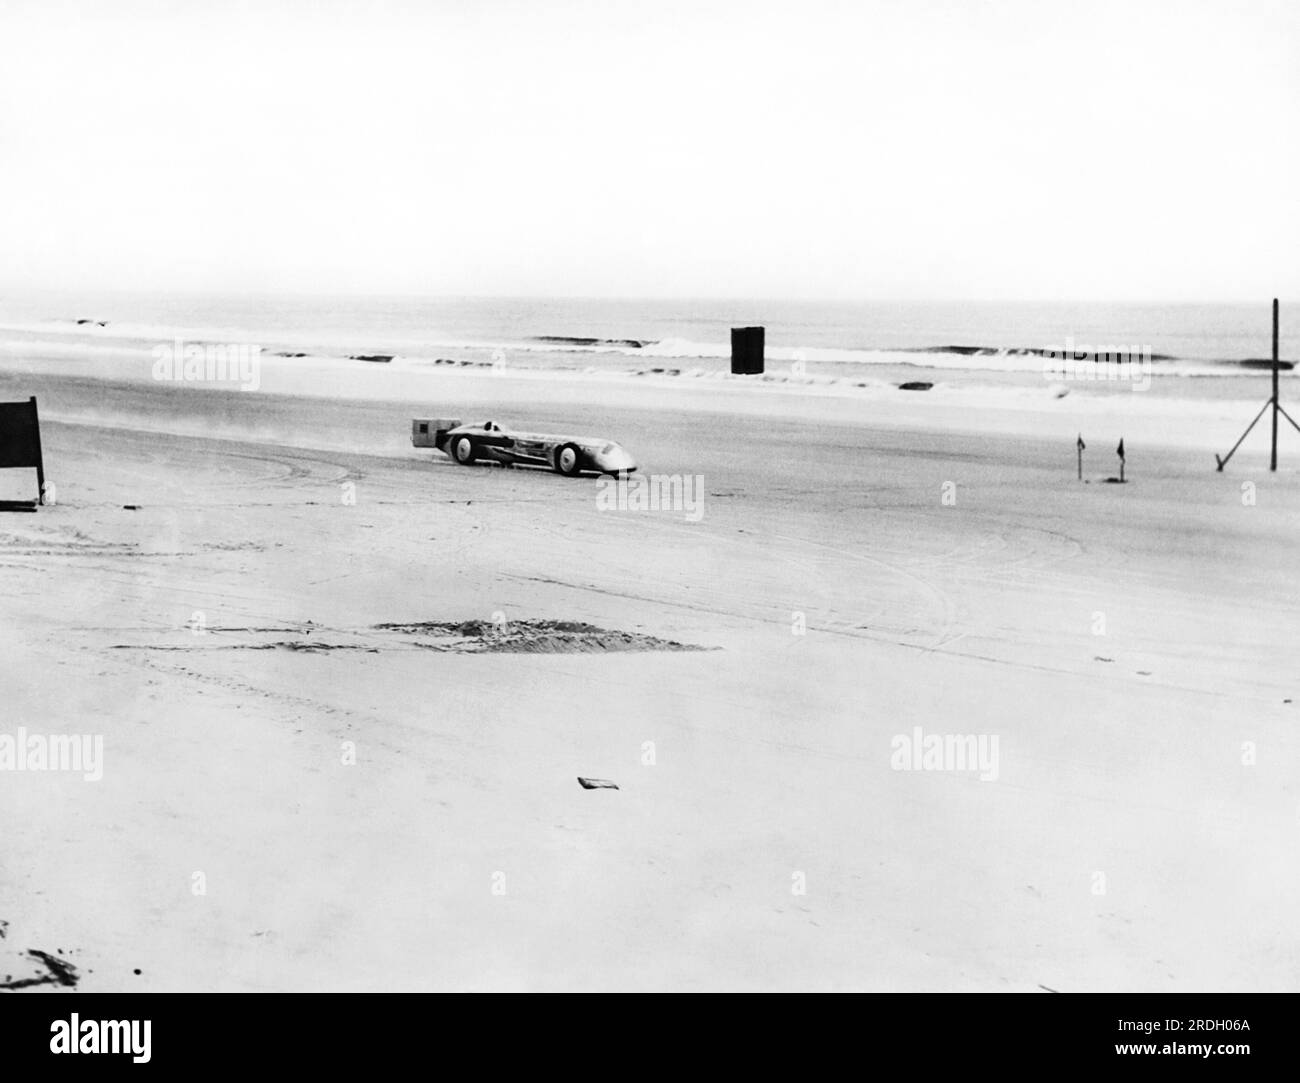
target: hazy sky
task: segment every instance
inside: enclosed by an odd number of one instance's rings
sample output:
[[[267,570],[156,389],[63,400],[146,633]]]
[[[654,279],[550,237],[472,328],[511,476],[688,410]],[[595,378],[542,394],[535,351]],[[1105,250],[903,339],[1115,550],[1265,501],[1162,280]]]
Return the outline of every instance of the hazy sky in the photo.
[[[1300,298],[1300,5],[1293,0],[1074,2],[992,0],[831,3],[590,2],[260,3],[79,3],[0,1],[0,286],[647,296],[1184,300]]]

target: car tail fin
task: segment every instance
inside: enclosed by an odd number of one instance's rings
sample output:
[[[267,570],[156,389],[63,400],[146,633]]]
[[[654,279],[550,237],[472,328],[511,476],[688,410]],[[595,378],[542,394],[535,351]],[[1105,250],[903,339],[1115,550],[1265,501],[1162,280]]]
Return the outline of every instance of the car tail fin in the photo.
[[[462,424],[460,419],[439,418],[437,419],[412,419],[412,445],[418,447],[431,447],[442,449],[448,432]]]

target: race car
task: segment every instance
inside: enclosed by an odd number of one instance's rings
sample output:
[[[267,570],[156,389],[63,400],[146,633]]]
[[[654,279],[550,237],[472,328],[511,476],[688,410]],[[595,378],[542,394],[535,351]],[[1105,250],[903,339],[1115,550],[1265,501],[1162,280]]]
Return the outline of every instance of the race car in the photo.
[[[576,476],[584,472],[625,475],[638,469],[631,455],[616,442],[593,437],[518,432],[509,429],[495,421],[464,425],[459,419],[414,419],[412,423],[412,444],[416,447],[431,447],[443,452],[461,465],[470,465],[477,461],[493,461],[508,465],[522,464],[547,467],[565,476]]]

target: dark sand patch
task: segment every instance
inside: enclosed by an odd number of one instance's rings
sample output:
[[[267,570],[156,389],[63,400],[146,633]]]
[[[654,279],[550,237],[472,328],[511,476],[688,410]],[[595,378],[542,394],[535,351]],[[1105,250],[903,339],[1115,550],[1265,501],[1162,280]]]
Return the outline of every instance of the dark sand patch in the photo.
[[[646,634],[607,629],[579,622],[542,620],[518,620],[507,622],[471,620],[377,624],[367,631],[328,629],[309,625],[298,629],[284,627],[211,629],[207,632],[233,632],[256,636],[270,633],[277,638],[230,643],[206,641],[182,645],[177,644],[117,643],[110,649],[186,653],[277,650],[299,653],[355,652],[378,653],[382,651],[420,649],[454,653],[605,653],[663,651],[698,651],[718,649],[663,639]],[[351,643],[300,638],[313,632],[356,637]],[[282,638],[288,632],[296,638]],[[384,633],[382,639],[373,633]]]
[[[30,959],[43,965],[45,973],[26,978],[15,979],[12,974],[6,974],[0,984],[0,990],[16,990],[44,985],[56,985],[75,988],[80,979],[80,974],[73,964],[55,955],[36,949],[30,949],[25,953]]]
[[[418,645],[433,650],[466,653],[600,653],[638,651],[694,651],[711,649],[662,639],[644,634],[604,629],[580,622],[536,620],[517,620],[499,624],[489,621],[472,620],[463,622],[427,622],[377,625],[376,629],[420,637]]]

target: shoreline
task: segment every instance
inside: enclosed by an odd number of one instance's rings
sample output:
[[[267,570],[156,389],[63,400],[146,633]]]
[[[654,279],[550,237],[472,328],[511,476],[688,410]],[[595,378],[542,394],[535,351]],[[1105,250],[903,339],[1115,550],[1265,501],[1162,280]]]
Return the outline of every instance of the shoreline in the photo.
[[[509,420],[539,405],[558,410],[571,405],[589,416],[612,412],[672,412],[696,415],[762,417],[893,431],[1020,436],[1072,444],[1079,433],[1099,447],[1124,436],[1130,448],[1159,447],[1201,451],[1212,467],[1214,454],[1230,448],[1267,394],[1267,374],[1256,379],[1154,381],[1148,392],[1122,386],[1058,385],[1020,378],[972,387],[939,382],[926,391],[906,391],[882,380],[863,386],[742,377],[710,379],[490,368],[423,368],[344,361],[323,365],[273,357],[259,367],[256,390],[240,391],[238,383],[153,379],[154,358],[142,351],[129,351],[109,362],[73,351],[63,356],[17,357],[0,342],[0,385],[20,397],[42,395],[42,415],[68,422],[123,424],[98,402],[95,386],[112,389],[112,397],[126,410],[129,424],[168,431],[169,408],[151,408],[150,399],[171,397],[196,419],[207,409],[236,432],[241,414],[258,415],[258,399],[299,398],[324,403],[385,403],[409,417],[450,411]],[[1215,386],[1216,396],[1181,395],[1189,383]],[[1243,465],[1261,452],[1252,439],[1238,454]]]

